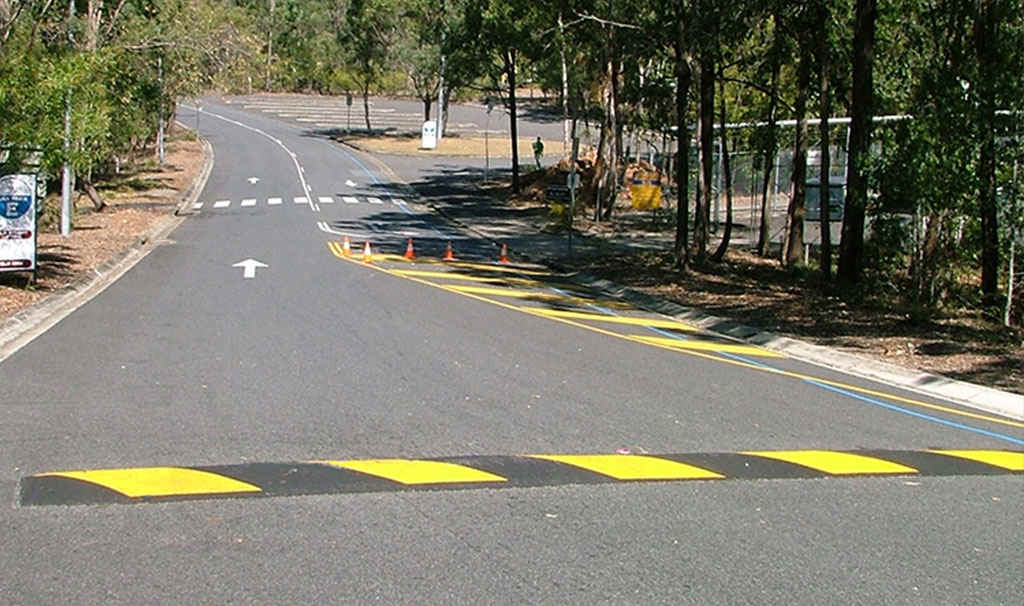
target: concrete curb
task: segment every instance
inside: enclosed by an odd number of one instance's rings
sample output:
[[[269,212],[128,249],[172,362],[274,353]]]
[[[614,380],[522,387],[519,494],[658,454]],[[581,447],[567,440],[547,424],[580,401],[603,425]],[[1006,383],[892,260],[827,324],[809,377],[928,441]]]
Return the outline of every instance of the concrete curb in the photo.
[[[214,157],[212,148],[207,140],[200,137],[203,144],[204,162],[198,175],[181,195],[181,199],[173,213],[160,219],[132,244],[86,274],[52,293],[40,301],[13,315],[0,325],[0,358],[1,362],[85,303],[100,293],[145,257],[151,250],[187,217],[181,211],[193,203],[205,185],[213,166]]]
[[[1024,396],[924,372],[905,368],[792,338],[748,326],[731,319],[719,317],[585,274],[577,274],[574,279],[580,284],[597,289],[609,296],[620,298],[647,310],[673,317],[714,333],[784,354],[794,359],[905,389],[924,395],[949,400],[968,407],[1024,421]],[[431,203],[420,203],[430,208],[450,222],[500,246],[500,242]],[[372,154],[346,143],[369,157],[409,192],[414,189]],[[554,259],[535,258],[514,250],[516,257],[551,267],[560,268]]]

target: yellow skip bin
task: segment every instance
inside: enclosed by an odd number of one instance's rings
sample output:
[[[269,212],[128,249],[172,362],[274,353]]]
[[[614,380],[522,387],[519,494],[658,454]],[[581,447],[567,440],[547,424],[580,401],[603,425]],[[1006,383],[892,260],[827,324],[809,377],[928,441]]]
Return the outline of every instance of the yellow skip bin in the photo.
[[[62,477],[90,483],[112,490],[131,498],[247,493],[261,492],[260,487],[218,474],[192,469],[172,467],[150,467],[144,468],[106,469],[100,470],[57,472],[41,474],[35,477]]]
[[[723,476],[709,470],[662,458],[642,455],[628,455],[610,454],[608,455],[529,455],[533,458],[567,464],[620,480],[673,480],[696,479],[721,479]]]
[[[835,451],[813,450],[803,450],[799,451],[751,451],[741,453],[749,455],[773,459],[795,464],[834,475],[881,474],[916,474],[919,470],[894,462],[864,455]]]
[[[320,463],[379,477],[408,485],[463,483],[506,482],[506,478],[477,469],[457,464],[437,461],[400,459],[380,459],[376,460],[320,461]]]

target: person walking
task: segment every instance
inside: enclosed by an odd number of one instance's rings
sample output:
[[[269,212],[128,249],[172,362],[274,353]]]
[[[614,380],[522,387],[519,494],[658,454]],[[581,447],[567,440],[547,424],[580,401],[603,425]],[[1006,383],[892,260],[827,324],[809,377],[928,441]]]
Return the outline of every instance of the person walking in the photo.
[[[533,144],[533,148],[537,169],[539,170],[542,168],[541,163],[541,158],[543,153],[544,147],[543,143],[539,135],[536,140]]]

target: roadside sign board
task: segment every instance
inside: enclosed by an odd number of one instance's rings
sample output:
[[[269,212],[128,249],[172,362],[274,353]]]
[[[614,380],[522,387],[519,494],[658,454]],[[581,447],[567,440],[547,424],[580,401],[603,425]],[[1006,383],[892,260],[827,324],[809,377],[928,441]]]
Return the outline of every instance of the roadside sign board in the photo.
[[[639,210],[653,210],[661,207],[662,199],[662,193],[660,175],[655,172],[636,171],[633,175],[631,182],[630,191],[633,208]]]
[[[421,149],[435,149],[437,146],[437,126],[435,121],[427,121],[423,123],[422,130],[422,140]]]
[[[0,177],[0,271],[36,271],[36,175],[14,174]]]

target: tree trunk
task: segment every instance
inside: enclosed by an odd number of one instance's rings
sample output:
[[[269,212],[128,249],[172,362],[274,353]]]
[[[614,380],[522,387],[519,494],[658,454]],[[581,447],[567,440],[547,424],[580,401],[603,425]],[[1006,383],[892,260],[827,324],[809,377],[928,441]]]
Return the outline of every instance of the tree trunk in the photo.
[[[610,219],[613,211],[618,192],[619,180],[618,176],[619,164],[619,157],[621,153],[621,129],[617,119],[618,89],[618,78],[619,70],[617,60],[609,60],[608,67],[609,74],[608,103],[609,127],[609,150],[608,159],[609,169],[607,179],[609,183],[607,188],[608,202],[604,210],[604,219]],[[610,38],[610,42],[614,42],[614,38]]]
[[[714,152],[713,147],[714,89],[714,61],[710,53],[705,52],[701,58],[699,120],[699,158],[700,168],[698,176],[699,201],[695,211],[696,219],[695,223],[696,257],[698,262],[703,262],[706,257],[711,200],[711,188]]]
[[[364,116],[367,132],[368,134],[372,133],[372,129],[369,116],[369,103],[368,99],[369,95],[369,82],[368,80],[362,88],[362,92],[364,111]]]
[[[692,73],[686,32],[684,0],[677,0],[675,7],[676,14],[675,49],[676,67],[676,147],[677,151],[676,172],[677,198],[677,218],[674,245],[675,267],[685,269],[689,263],[688,239],[689,173],[689,162],[690,136],[688,123],[689,101],[689,93],[692,81]]]
[[[516,49],[507,49],[505,53],[505,67],[507,76],[509,91],[510,113],[510,130],[512,150],[512,193],[518,195],[520,191],[519,176],[518,138],[517,121],[516,92],[516,71],[515,67]]]
[[[569,99],[568,68],[566,58],[564,32],[564,23],[563,10],[560,10],[558,16],[559,38],[559,47],[561,70],[561,101],[563,117],[563,150],[571,150],[570,133],[570,120]]]
[[[996,18],[991,0],[977,0],[978,12],[974,26],[974,46],[980,74],[977,83],[980,105],[980,149],[977,166],[978,186],[978,200],[981,223],[981,289],[987,304],[997,303],[999,256],[996,193],[996,92],[995,81],[997,76],[993,71],[997,68],[999,60],[998,53]]]
[[[94,51],[98,48],[100,24],[102,16],[103,0],[88,0],[87,6],[84,50],[89,51]]]
[[[819,229],[821,234],[820,245],[820,268],[822,276],[826,281],[831,280],[832,253],[830,223],[830,175],[831,169],[829,120],[831,111],[830,71],[829,55],[831,50],[829,43],[829,25],[830,19],[829,0],[820,0],[818,17],[819,57],[821,62],[820,85],[820,148],[821,152],[819,205],[820,213]]]
[[[90,176],[84,175],[81,179],[82,188],[90,199],[94,206],[94,210],[98,212],[103,210],[107,206],[104,200],[92,183]]]
[[[723,83],[720,90],[720,139],[722,167],[726,197],[726,221],[722,238],[718,247],[710,259],[716,263],[722,261],[730,243],[733,219],[733,187],[728,138],[726,127],[726,116],[727,118],[725,89]]]
[[[801,50],[798,68],[797,96],[795,106],[796,120],[792,180],[792,193],[787,214],[787,229],[782,259],[783,265],[788,267],[802,263],[804,244],[805,193],[807,170],[807,128],[806,113],[807,91],[810,84],[810,52],[806,47]]]
[[[875,24],[877,13],[877,0],[856,0],[853,48],[853,74],[847,190],[838,267],[838,276],[843,282],[851,283],[859,281],[862,277],[863,265],[865,216],[867,203],[867,173],[873,112],[873,66],[875,39]]]
[[[767,252],[771,226],[771,210],[769,206],[769,189],[777,152],[776,116],[778,101],[778,83],[780,75],[781,65],[779,50],[776,43],[773,47],[772,54],[772,68],[768,114],[767,138],[764,153],[764,171],[762,192],[760,226],[757,247],[758,255],[764,257]],[[780,35],[777,31],[776,36]]]
[[[424,117],[425,122],[430,120],[430,115],[432,104],[432,95],[427,94],[421,97],[422,103],[423,101]]]

